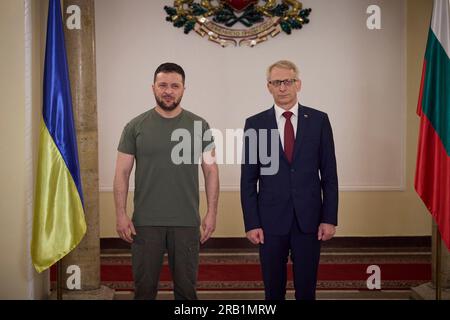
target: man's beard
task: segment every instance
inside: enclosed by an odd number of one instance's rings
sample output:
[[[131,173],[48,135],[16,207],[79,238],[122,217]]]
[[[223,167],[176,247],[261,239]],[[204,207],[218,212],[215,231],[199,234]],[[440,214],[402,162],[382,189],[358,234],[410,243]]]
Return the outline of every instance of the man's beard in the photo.
[[[160,107],[164,110],[169,112],[172,111],[178,107],[181,101],[182,97],[182,96],[177,100],[176,100],[171,104],[169,105],[164,102],[163,99],[156,96],[155,95],[155,99],[159,107]]]

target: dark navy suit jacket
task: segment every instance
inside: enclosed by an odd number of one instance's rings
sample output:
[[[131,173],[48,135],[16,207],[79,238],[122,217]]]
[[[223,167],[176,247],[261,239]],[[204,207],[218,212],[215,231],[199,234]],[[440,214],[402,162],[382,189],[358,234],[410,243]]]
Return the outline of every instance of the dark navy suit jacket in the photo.
[[[257,144],[250,143],[250,139],[244,137],[243,163],[241,167],[241,201],[246,232],[261,227],[265,233],[276,235],[283,235],[288,234],[295,217],[301,230],[305,233],[317,233],[320,222],[337,225],[338,199],[338,183],[335,152],[332,130],[327,114],[322,112],[299,104],[298,121],[292,165],[289,163],[284,153],[279,136],[272,137],[270,133],[266,135],[257,134]],[[257,131],[261,129],[277,130],[277,125],[274,107],[247,119],[244,130],[247,134],[251,128]],[[263,170],[274,164],[268,164],[261,151],[264,144],[270,156],[270,146],[274,138],[274,144],[278,149],[278,171],[272,175],[262,175]]]

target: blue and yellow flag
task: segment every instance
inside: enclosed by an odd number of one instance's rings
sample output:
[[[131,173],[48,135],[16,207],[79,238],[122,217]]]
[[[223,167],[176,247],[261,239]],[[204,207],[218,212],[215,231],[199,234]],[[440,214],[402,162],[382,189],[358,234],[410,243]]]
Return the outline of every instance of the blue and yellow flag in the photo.
[[[36,182],[34,216],[31,249],[32,261],[37,271],[42,272],[62,258],[78,245],[87,230],[84,215],[82,191],[77,148],[76,133],[74,125],[70,87],[61,11],[60,0],[50,0],[49,6],[45,60],[43,102],[43,116],[40,128],[40,139]]]

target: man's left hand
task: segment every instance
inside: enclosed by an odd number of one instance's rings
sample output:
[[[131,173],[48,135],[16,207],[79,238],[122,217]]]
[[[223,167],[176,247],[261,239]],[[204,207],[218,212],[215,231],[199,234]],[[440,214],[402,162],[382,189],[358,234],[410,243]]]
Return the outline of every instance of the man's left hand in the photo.
[[[318,231],[318,240],[325,241],[332,239],[335,234],[336,230],[336,228],[334,225],[325,223],[321,223],[319,226]]]
[[[209,212],[208,212],[204,218],[202,222],[202,230],[203,232],[202,236],[200,240],[201,244],[203,244],[210,238],[212,234],[215,230],[216,224],[216,214]]]

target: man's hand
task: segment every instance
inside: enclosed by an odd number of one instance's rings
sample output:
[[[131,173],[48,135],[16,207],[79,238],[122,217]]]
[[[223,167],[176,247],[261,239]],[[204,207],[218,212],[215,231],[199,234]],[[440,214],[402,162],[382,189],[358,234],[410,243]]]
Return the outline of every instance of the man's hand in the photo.
[[[254,244],[264,244],[264,233],[262,228],[257,228],[259,229],[254,229],[247,232],[246,234],[248,239]]]
[[[203,244],[210,238],[212,234],[215,230],[216,224],[216,215],[215,213],[207,212],[207,213],[203,220],[202,221],[202,235],[200,240],[201,244]]]
[[[335,226],[331,224],[322,223],[319,225],[318,232],[318,240],[326,241],[332,239],[335,234],[336,230],[336,228]]]
[[[129,217],[125,214],[120,214],[122,215],[117,216],[116,225],[116,231],[120,238],[129,243],[133,242],[131,235],[136,235],[136,232],[133,224]]]

